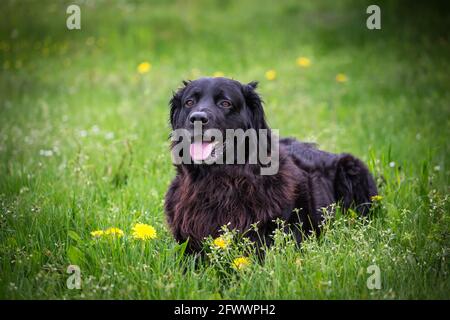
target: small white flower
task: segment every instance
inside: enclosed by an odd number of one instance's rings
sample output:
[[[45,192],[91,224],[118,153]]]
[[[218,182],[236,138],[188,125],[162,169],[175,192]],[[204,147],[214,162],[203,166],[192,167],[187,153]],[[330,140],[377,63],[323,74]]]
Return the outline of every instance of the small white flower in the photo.
[[[105,138],[108,140],[110,140],[114,139],[114,132],[109,132],[105,134]]]
[[[51,150],[42,150],[42,148],[39,152],[40,155],[42,156],[49,157],[53,156],[53,151]]]
[[[92,133],[97,134],[100,132],[100,128],[96,125],[94,125],[91,129]]]
[[[79,132],[79,136],[82,137],[86,137],[88,134],[86,130],[82,130],[80,131]]]
[[[393,161],[389,163],[389,167],[394,168],[395,166],[395,162]]]
[[[434,168],[434,171],[440,171],[441,169],[440,165],[436,165]]]

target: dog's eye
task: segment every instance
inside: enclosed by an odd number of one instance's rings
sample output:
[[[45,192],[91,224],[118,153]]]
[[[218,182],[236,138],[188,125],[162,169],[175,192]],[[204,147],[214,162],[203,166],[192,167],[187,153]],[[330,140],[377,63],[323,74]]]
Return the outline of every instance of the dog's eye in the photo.
[[[226,108],[230,108],[232,106],[231,102],[227,101],[223,101],[219,104],[223,107]]]
[[[194,101],[195,100],[190,99],[186,101],[185,104],[186,107],[191,107],[195,104]]]

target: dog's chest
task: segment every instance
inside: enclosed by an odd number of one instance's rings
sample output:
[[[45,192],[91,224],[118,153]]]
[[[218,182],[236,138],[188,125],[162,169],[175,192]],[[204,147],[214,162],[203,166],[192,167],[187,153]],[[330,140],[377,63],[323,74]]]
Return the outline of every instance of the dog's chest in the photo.
[[[176,224],[180,226],[180,233],[185,237],[200,239],[210,235],[217,236],[221,226],[228,225],[230,229],[236,229],[240,231],[247,231],[251,225],[258,222],[262,224],[282,216],[282,211],[293,199],[285,187],[273,179],[269,181],[262,178],[256,179],[243,176],[213,176],[206,180],[194,181],[187,179],[181,179],[180,190],[183,190],[177,202],[175,216]]]
[[[189,213],[195,215],[202,213],[214,216],[219,222],[224,217],[233,216],[252,215],[254,211],[260,210],[264,207],[264,202],[271,190],[259,190],[257,183],[242,177],[214,177],[197,183],[197,187],[191,188],[193,192],[189,197],[189,200],[185,202],[186,209],[193,212]]]

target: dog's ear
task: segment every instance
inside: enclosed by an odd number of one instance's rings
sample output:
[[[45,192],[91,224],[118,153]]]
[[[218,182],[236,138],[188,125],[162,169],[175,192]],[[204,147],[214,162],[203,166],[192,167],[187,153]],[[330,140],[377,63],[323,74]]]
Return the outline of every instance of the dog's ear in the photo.
[[[247,85],[251,87],[252,89],[256,89],[258,85],[258,82],[257,81],[253,81],[247,84]]]
[[[183,85],[183,86],[179,88],[175,93],[174,91],[171,99],[169,103],[170,109],[170,114],[169,119],[172,129],[175,129],[175,123],[179,113],[181,109],[181,99],[185,89],[189,85],[190,81],[190,80],[186,81],[182,81]]]
[[[258,94],[255,89],[257,88],[258,82],[254,81],[243,86],[243,93],[245,100],[246,104],[250,110],[250,117],[251,127],[256,130],[261,129],[269,129],[269,128],[266,122],[263,107],[263,102],[261,98]]]

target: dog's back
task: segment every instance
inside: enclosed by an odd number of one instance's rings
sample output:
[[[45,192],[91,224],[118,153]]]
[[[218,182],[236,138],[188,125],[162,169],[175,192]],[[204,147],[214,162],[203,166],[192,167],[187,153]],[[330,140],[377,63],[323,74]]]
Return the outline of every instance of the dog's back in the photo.
[[[285,138],[280,140],[280,144],[288,150],[288,154],[293,158],[294,162],[299,168],[308,172],[312,183],[312,188],[316,189],[324,200],[317,203],[315,207],[320,207],[323,202],[329,202],[330,198],[333,198],[334,202],[342,201],[343,208],[347,209],[352,206],[363,215],[367,215],[370,205],[372,196],[377,195],[377,188],[374,179],[366,166],[362,161],[350,154],[345,153],[339,154],[334,154],[317,149],[315,144],[300,142],[293,138]]]

